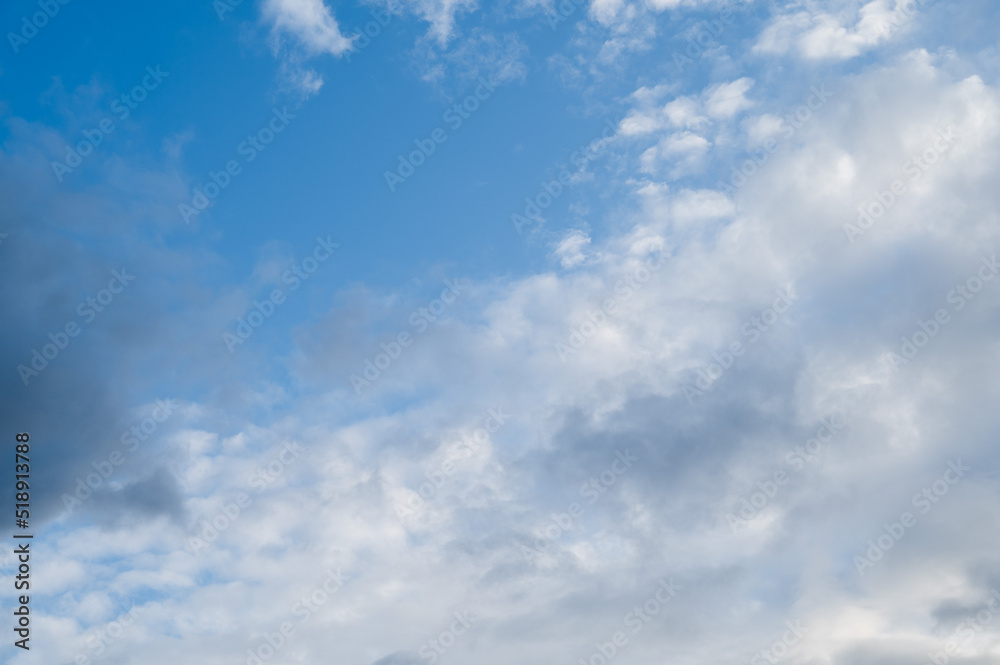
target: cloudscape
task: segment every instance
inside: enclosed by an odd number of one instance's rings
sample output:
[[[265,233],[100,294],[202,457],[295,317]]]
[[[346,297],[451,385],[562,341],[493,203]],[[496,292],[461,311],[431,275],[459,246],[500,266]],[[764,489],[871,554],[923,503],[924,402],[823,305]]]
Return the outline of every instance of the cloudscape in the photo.
[[[1000,411],[1000,5],[990,0],[209,0],[178,3],[11,0],[0,12],[0,255],[5,533],[0,568],[4,663],[60,665],[502,665],[987,665],[1000,663]]]

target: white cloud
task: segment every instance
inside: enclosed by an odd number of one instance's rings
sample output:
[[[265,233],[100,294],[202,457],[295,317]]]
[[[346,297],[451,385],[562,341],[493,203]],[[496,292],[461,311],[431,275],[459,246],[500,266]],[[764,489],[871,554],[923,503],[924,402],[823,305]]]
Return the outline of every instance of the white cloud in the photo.
[[[457,94],[467,94],[468,86],[482,77],[496,85],[523,79],[528,71],[525,62],[528,52],[527,44],[515,33],[502,34],[475,28],[467,35],[457,38],[446,48],[437,42],[424,40],[416,49],[424,79],[445,84]]]
[[[697,97],[689,96],[678,96],[663,105],[663,100],[669,93],[668,86],[659,86],[655,89],[641,88],[631,95],[634,105],[620,124],[620,135],[631,137],[677,129],[704,131],[709,130],[712,124],[709,118],[719,121],[725,121],[752,107],[754,103],[746,98],[746,94],[755,82],[746,76],[733,81],[709,86]]]
[[[603,25],[610,25],[622,10],[625,6],[625,0],[593,0],[590,4],[589,13],[592,18]]]
[[[641,170],[645,173],[656,173],[664,161],[672,164],[671,177],[675,178],[688,174],[697,168],[701,158],[707,153],[711,146],[710,142],[702,136],[686,131],[675,133],[663,138],[657,145],[646,150],[640,158]]]
[[[641,104],[639,108],[630,112],[621,122],[620,133],[624,136],[633,136],[661,131],[671,127],[687,129],[695,129],[704,128],[708,123],[708,119],[700,113],[700,106],[698,102],[690,97],[679,97],[669,102],[660,108],[654,107],[650,104]]]
[[[795,3],[784,13],[776,15],[761,34],[754,48],[756,52],[782,54],[795,50],[805,58],[842,60],[855,57],[907,31],[919,16],[927,0],[873,0],[859,7],[855,0],[842,0],[831,8],[820,9],[814,3]]]
[[[261,19],[271,26],[271,33],[275,55],[281,60],[279,77],[283,88],[307,97],[317,93],[322,88],[323,78],[319,73],[303,64],[310,58],[324,54],[340,57],[352,48],[353,38],[344,36],[337,21],[323,0],[265,0],[261,7]]]
[[[745,94],[755,83],[752,79],[744,77],[730,83],[722,84],[713,87],[706,92],[705,108],[709,116],[716,118],[728,118],[752,106],[752,102],[746,99]]]
[[[591,241],[590,237],[584,232],[579,230],[573,230],[565,235],[561,241],[557,244],[554,250],[555,255],[560,261],[561,266],[565,269],[571,269],[583,263],[587,260],[587,256],[584,251]]]
[[[277,33],[292,37],[308,54],[313,55],[324,53],[339,56],[351,48],[352,40],[342,34],[338,23],[323,0],[265,0],[262,6],[262,18],[273,25],[273,30]]]
[[[668,9],[689,8],[695,8],[712,4],[715,0],[647,0],[647,5],[654,11],[660,12]]]
[[[435,44],[439,48],[445,48],[457,35],[456,23],[461,14],[470,14],[478,10],[478,2],[474,0],[403,0],[397,3],[385,3],[394,9],[398,8],[416,16],[430,25],[427,35]]]
[[[629,97],[632,107],[620,124],[619,135],[630,138],[636,143],[653,138],[657,144],[645,148],[639,159],[641,172],[656,175],[662,173],[673,179],[697,173],[703,168],[706,156],[716,141],[731,142],[732,120],[755,104],[745,96],[755,82],[746,76],[730,82],[709,85],[698,95],[679,96],[663,104],[670,91],[669,86],[642,87]]]
[[[664,114],[669,121],[673,126],[688,129],[697,129],[707,125],[707,118],[699,114],[697,101],[689,97],[680,97],[666,104],[663,109]]]

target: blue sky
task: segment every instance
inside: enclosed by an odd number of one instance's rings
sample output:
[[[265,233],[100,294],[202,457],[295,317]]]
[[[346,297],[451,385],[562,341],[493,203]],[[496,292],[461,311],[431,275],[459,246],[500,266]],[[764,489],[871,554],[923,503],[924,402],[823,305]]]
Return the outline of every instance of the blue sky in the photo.
[[[17,0],[0,8],[0,283],[4,300],[3,422],[32,436],[33,649],[4,646],[3,663],[310,663],[326,657],[360,665],[532,662],[844,665],[905,662],[993,663],[999,650],[996,475],[998,173],[1000,106],[997,6],[987,0],[624,0],[394,1],[254,0],[155,5]],[[0,558],[6,589],[13,562]]]

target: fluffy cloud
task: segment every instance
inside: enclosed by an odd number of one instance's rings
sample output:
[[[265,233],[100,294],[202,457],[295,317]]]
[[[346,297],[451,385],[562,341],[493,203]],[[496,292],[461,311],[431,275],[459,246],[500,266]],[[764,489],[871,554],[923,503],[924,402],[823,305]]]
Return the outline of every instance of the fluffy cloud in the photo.
[[[996,330],[1000,282],[991,272],[1000,239],[997,192],[1000,89],[952,60],[919,49],[838,79],[828,100],[799,121],[761,77],[749,102],[750,77],[726,78],[681,96],[668,81],[651,80],[629,97],[609,168],[587,183],[616,197],[600,236],[570,231],[554,248],[562,270],[470,282],[447,307],[438,289],[425,297],[358,291],[298,329],[280,387],[255,373],[252,361],[230,367],[205,350],[213,340],[182,332],[228,321],[217,309],[246,295],[205,293],[192,280],[179,289],[193,304],[182,323],[147,305],[148,330],[109,316],[101,359],[52,377],[50,412],[84,394],[95,439],[113,441],[119,430],[96,422],[132,423],[152,412],[151,398],[131,413],[115,407],[123,396],[86,390],[85,379],[98,366],[111,377],[131,376],[133,362],[150,371],[214,377],[218,392],[182,402],[141,465],[162,471],[117,478],[74,514],[54,514],[36,555],[44,564],[37,658],[49,663],[96,655],[87,638],[103,633],[103,658],[152,664],[253,662],[247,651],[295,662],[327,657],[358,663],[586,661],[622,630],[617,657],[635,662],[747,663],[764,651],[786,663],[923,661],[987,608],[1000,581],[996,517]],[[81,293],[52,267],[78,257],[70,232],[62,239],[43,238],[4,267],[6,285],[33,265],[44,266],[32,292],[6,293],[19,322],[37,300],[74,304]],[[24,152],[4,155],[5,199],[67,211],[108,205],[100,196],[59,199],[17,180],[45,168],[46,132],[13,125]],[[412,332],[408,317],[422,308],[435,313],[408,345],[366,331],[367,312],[386,310]],[[971,663],[996,657],[1000,618],[991,618],[958,646]],[[168,274],[191,275],[214,258],[159,250],[138,258]],[[703,168],[725,176],[770,139],[776,148],[735,188],[700,182]],[[1,252],[31,231],[26,211],[14,207]],[[91,451],[74,453],[59,473],[62,487],[91,465]],[[52,456],[76,451],[74,433],[56,423]],[[143,357],[150,336],[180,366]],[[30,348],[27,332],[10,328],[4,349]],[[367,371],[374,378],[360,397],[351,386],[350,374]],[[158,302],[177,287],[160,283],[139,302]],[[114,233],[127,227],[126,217],[107,217]],[[11,417],[30,400],[9,400]],[[680,586],[666,603],[662,584]]]
[[[555,247],[554,252],[563,268],[572,268],[583,263],[587,258],[584,251],[591,241],[590,237],[584,232],[578,230],[574,230],[566,235]]]
[[[267,0],[262,6],[262,18],[273,25],[273,29],[276,33],[290,36],[310,54],[327,53],[338,57],[351,48],[352,40],[344,36],[337,21],[322,0]]]
[[[793,4],[783,13],[774,17],[760,36],[755,48],[757,52],[782,54],[794,49],[808,59],[847,59],[852,58],[889,40],[909,29],[925,7],[930,4],[928,0],[873,0],[861,6],[854,0],[833,4],[836,10],[820,9],[818,4],[810,2]]]
[[[353,48],[353,38],[343,34],[337,21],[323,0],[266,0],[261,7],[261,19],[271,27],[271,33],[276,55],[280,53],[281,63],[280,77],[284,86],[290,90],[299,92],[307,97],[318,92],[323,84],[322,76],[304,65],[304,61],[317,55],[326,54],[340,57]]]

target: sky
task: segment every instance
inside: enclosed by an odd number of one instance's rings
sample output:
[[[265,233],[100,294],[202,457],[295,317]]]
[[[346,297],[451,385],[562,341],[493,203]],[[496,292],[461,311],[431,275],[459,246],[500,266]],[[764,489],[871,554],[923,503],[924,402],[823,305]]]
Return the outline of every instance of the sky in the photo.
[[[594,665],[987,665],[1000,662],[1000,483],[997,446],[1000,351],[1000,190],[1000,6],[989,0],[381,0],[206,0],[179,4],[10,0],[0,12],[0,289],[4,313],[0,408],[7,438],[2,501],[15,505],[15,432],[30,432],[30,650],[17,647],[10,626],[0,654],[10,665],[264,665],[337,661],[352,665],[551,663]],[[16,540],[5,536],[0,601],[14,627]]]

